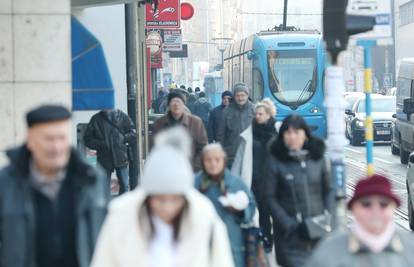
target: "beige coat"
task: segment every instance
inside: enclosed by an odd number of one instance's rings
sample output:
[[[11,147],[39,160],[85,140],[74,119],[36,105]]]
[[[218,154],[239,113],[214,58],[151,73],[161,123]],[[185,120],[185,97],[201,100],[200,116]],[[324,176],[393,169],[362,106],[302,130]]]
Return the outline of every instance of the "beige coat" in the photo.
[[[95,253],[92,262],[91,267],[148,267],[148,245],[150,224],[146,210],[143,206],[146,196],[142,190],[137,189],[114,200],[110,205],[109,212],[97,242]],[[188,206],[187,212],[184,216],[177,246],[177,267],[234,267],[232,256],[227,233],[224,225],[216,213],[211,203],[203,196],[194,190],[186,195]]]

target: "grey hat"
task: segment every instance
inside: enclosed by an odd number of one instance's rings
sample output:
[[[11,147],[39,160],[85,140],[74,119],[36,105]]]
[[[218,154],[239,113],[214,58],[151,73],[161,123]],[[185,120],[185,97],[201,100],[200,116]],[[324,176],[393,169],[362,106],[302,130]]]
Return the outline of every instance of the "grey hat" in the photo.
[[[244,92],[249,95],[249,89],[245,83],[236,83],[233,87],[233,93],[234,95],[239,92]]]
[[[147,195],[168,194],[180,194],[184,195],[193,189],[194,175],[189,161],[184,154],[177,149],[169,145],[155,147],[150,154],[145,164],[141,181],[141,187]]]

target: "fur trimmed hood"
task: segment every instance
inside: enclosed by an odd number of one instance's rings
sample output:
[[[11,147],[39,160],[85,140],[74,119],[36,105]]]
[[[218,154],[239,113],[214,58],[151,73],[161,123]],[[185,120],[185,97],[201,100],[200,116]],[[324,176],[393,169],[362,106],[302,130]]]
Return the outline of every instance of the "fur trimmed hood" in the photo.
[[[319,160],[324,157],[325,149],[326,151],[326,146],[323,140],[317,137],[311,136],[308,141],[305,142],[303,149],[308,151],[309,155],[308,157],[314,160]],[[280,136],[270,142],[269,151],[274,157],[280,161],[285,162],[293,161],[296,159],[289,155],[289,151],[283,141],[283,138]]]

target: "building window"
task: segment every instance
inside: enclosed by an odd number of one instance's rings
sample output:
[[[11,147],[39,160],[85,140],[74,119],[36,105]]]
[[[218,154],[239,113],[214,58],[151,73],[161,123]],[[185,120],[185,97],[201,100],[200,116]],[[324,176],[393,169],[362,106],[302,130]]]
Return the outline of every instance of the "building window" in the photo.
[[[414,2],[413,0],[404,4],[399,7],[400,19],[400,27],[406,25],[410,24],[414,22]]]

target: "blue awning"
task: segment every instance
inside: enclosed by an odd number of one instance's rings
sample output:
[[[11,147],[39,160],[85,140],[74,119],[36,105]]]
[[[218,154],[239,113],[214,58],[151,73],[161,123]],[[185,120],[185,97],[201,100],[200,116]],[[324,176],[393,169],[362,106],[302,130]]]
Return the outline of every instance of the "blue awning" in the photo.
[[[72,94],[73,110],[97,110],[114,108],[114,90],[108,67],[106,61],[102,46],[98,39],[75,18],[72,16],[71,22],[72,32]]]

